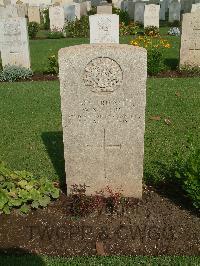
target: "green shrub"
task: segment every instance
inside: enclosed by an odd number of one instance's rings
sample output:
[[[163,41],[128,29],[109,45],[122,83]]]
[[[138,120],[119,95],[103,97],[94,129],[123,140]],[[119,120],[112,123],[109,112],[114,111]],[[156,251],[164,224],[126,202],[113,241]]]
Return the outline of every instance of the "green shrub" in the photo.
[[[189,140],[188,153],[188,155],[183,157],[182,153],[181,155],[177,153],[175,154],[175,158],[173,166],[171,170],[171,178],[173,181],[173,177],[177,183],[181,186],[186,195],[192,202],[194,206],[198,209],[200,209],[200,149],[195,148]]]
[[[47,178],[42,177],[38,178],[29,173],[25,171],[15,171],[13,172],[6,168],[4,164],[0,162],[0,212],[2,213],[9,214],[13,208],[17,208],[23,213],[27,213],[32,208],[46,207],[50,203],[51,199],[55,199],[59,197],[59,189],[54,186],[52,182]]]
[[[172,47],[168,41],[169,40],[164,39],[159,36],[155,37],[148,37],[145,35],[143,36],[138,36],[129,43],[132,45],[142,47],[146,49],[147,51],[147,62],[148,74],[151,75],[155,75],[157,74],[161,71],[165,69],[163,53],[164,53],[164,49],[168,49]]]
[[[124,10],[122,10],[118,8],[113,7],[112,9],[112,13],[115,14],[119,15],[119,22],[121,23],[125,23],[123,24],[128,25],[130,22],[130,18],[128,12]]]
[[[0,73],[0,81],[3,81],[14,82],[14,81],[30,79],[33,74],[32,70],[19,66],[14,66],[8,65],[4,67],[4,68]]]
[[[71,38],[78,37],[88,37],[89,35],[89,16],[82,16],[80,20],[76,19],[75,21],[68,21],[66,26],[65,28],[65,32],[67,37],[73,37]]]
[[[126,25],[125,24],[123,21],[120,25],[119,31],[120,35],[121,36],[132,35],[136,35],[138,31],[139,28],[138,25],[132,22],[130,24]]]
[[[28,25],[28,32],[30,39],[34,39],[36,36],[39,30],[39,24],[36,22],[29,22]]]
[[[51,31],[50,31],[47,36],[48,39],[59,39],[64,38],[63,32],[55,29]]]
[[[155,26],[149,26],[144,28],[144,33],[146,36],[157,37],[159,36],[159,28]]]
[[[161,188],[164,184],[165,189],[170,186],[170,195],[175,194],[173,195],[183,196],[188,198],[195,208],[200,209],[200,148],[196,148],[192,143],[191,137],[189,139],[186,146],[182,148],[180,152],[173,153],[173,161],[169,163],[166,162],[164,163],[160,161],[155,162],[155,170],[153,175],[147,175],[146,182],[152,185],[152,184],[157,186],[161,185]]]
[[[49,9],[45,9],[42,11],[42,15],[43,27],[45,30],[49,30],[50,28],[50,24],[49,13]]]
[[[97,14],[97,7],[96,6],[92,6],[91,10],[87,12],[87,14],[88,16]]]
[[[46,71],[45,72],[45,73],[50,74],[58,74],[59,70],[58,60],[57,59],[55,55],[51,55],[53,56],[49,56],[48,59],[48,67]]]
[[[147,66],[148,74],[151,75],[155,75],[162,71],[164,69],[163,58],[163,54],[161,50],[154,48],[147,50]]]

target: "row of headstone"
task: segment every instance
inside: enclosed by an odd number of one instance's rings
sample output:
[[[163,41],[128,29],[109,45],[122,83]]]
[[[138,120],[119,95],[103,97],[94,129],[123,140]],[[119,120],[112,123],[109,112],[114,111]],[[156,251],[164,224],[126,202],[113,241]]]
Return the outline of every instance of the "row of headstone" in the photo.
[[[87,1],[79,3],[74,2],[71,0],[67,0],[65,3],[63,0],[62,4],[58,3],[54,4],[54,5],[49,7],[50,11],[50,19],[51,29],[56,28],[62,29],[66,21],[71,21],[77,19],[75,18],[80,19],[81,16],[86,15],[87,15],[87,12],[91,10],[91,2]],[[15,4],[17,5],[10,4],[5,6],[0,6],[0,18],[5,18],[28,17],[28,21],[31,22],[36,22],[40,24],[41,22],[41,12],[42,8],[39,6],[34,5],[34,6],[29,5],[20,3]]]
[[[146,1],[122,1],[120,5],[120,8],[127,11],[131,19],[135,21],[136,22],[144,23],[144,16],[152,17],[155,13],[155,8],[146,7],[148,11],[145,15],[145,7],[149,5],[151,6],[156,4],[157,5],[161,7],[159,8],[157,6],[157,10],[159,9],[159,19],[164,21],[165,19],[166,21],[166,14],[168,13],[169,22],[180,21],[181,17],[181,13],[188,12],[192,11],[192,12],[198,8],[198,3],[193,3],[192,1],[188,0],[186,1],[191,1],[189,5],[188,2],[182,2],[179,0],[166,0],[154,1],[150,1],[144,0]],[[156,13],[156,18],[157,16],[157,12]],[[199,1],[200,3],[200,0],[195,0]]]

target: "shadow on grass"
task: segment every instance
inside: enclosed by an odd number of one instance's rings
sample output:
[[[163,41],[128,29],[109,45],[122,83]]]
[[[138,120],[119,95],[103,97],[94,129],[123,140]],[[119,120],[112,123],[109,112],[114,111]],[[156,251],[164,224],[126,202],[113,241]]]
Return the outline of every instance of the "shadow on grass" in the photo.
[[[45,266],[46,264],[41,257],[35,254],[30,253],[28,250],[16,247],[11,247],[13,248],[4,248],[6,249],[0,248],[0,266],[12,265],[15,266],[28,266],[26,265],[33,266]]]
[[[175,58],[167,58],[164,60],[164,64],[168,67],[169,67],[170,70],[176,70],[179,64],[179,60]]]
[[[56,172],[59,178],[60,187],[65,194],[66,192],[66,186],[65,175],[64,156],[64,151],[63,138],[63,134],[60,130],[60,132],[46,132],[42,133],[42,140],[46,147],[46,149]]]

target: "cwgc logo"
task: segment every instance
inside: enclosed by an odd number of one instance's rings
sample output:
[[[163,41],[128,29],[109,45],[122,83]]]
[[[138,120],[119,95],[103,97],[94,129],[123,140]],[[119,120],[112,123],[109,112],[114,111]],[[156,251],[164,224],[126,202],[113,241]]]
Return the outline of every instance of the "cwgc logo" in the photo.
[[[91,88],[92,92],[112,92],[117,89],[117,87],[122,84],[121,83],[123,79],[123,75],[122,70],[118,63],[112,59],[107,57],[98,57],[89,62],[85,69],[84,77],[84,81],[85,85]]]

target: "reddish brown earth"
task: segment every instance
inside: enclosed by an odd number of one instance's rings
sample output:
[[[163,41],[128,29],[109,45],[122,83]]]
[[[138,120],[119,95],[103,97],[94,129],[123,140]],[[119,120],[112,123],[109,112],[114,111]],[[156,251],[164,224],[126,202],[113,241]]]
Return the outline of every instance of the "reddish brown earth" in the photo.
[[[71,205],[68,197],[62,194],[59,200],[51,203],[48,208],[32,211],[27,215],[23,215],[15,210],[9,215],[0,215],[0,252],[7,250],[25,250],[30,253],[53,255],[71,256],[84,255],[96,255],[98,252],[97,248],[104,253],[108,255],[200,255],[200,217],[199,213],[193,211],[191,208],[181,207],[179,203],[161,194],[161,192],[156,192],[149,187],[144,189],[143,199],[140,201],[132,201],[123,211],[119,208],[117,212],[104,211],[99,213],[95,212],[90,213],[84,217],[74,217],[70,211]]]

